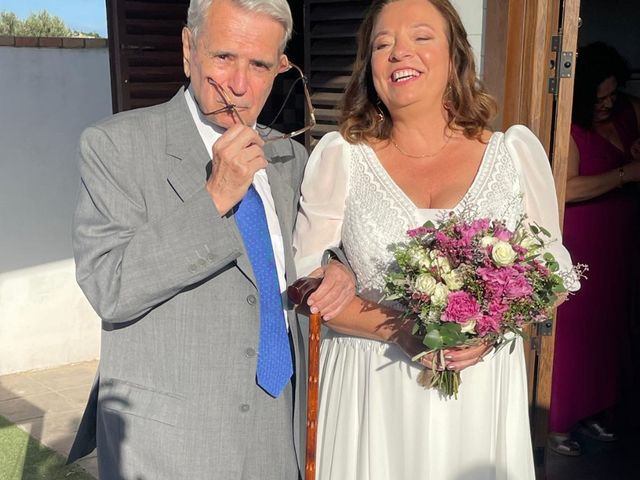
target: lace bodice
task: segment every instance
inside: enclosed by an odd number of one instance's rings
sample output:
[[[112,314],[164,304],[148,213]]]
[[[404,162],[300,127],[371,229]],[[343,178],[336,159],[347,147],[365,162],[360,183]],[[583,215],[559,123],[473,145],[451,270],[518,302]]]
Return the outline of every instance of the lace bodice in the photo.
[[[303,183],[301,207],[294,237],[298,274],[304,275],[320,264],[320,257],[326,248],[342,245],[358,281],[358,294],[368,300],[379,301],[382,295],[384,274],[393,260],[392,248],[394,244],[406,241],[406,231],[421,225],[428,220],[437,220],[448,211],[441,209],[418,209],[387,173],[370,147],[364,144],[350,145],[336,132],[325,136],[312,153]],[[547,228],[558,240],[550,247],[560,264],[567,270],[571,268],[571,261],[568,253],[561,244],[554,184],[546,154],[534,135],[524,127],[517,126],[504,133],[497,132],[492,135],[475,178],[466,194],[454,210],[468,210],[475,216],[504,220],[511,229],[523,213]]]
[[[379,301],[384,287],[383,278],[393,260],[393,255],[390,246],[407,240],[406,231],[421,225],[428,220],[436,220],[447,210],[439,209],[418,209],[385,171],[373,150],[365,145],[350,146],[349,176],[350,184],[347,196],[342,235],[343,247],[358,280],[359,295],[373,301]],[[476,176],[469,190],[455,209],[470,208],[479,216],[505,219],[513,224],[523,210],[518,179],[518,174],[501,141],[503,133],[495,133],[491,138]]]

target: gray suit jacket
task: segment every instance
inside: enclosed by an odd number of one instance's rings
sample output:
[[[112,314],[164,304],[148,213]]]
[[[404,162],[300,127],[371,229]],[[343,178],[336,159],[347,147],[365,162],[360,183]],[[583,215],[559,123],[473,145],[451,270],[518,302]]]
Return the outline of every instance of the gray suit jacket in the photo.
[[[93,450],[96,424],[109,433],[98,447],[110,450],[99,469],[112,468],[109,478],[120,478],[130,461],[150,479],[211,478],[238,479],[247,439],[251,437],[254,413],[246,408],[258,394],[255,379],[259,329],[259,316],[255,279],[232,214],[221,218],[205,188],[209,156],[192,120],[182,90],[166,104],[116,115],[84,131],[80,143],[80,168],[82,186],[75,217],[74,246],[78,283],[103,321],[100,372],[69,461]],[[287,283],[296,279],[291,247],[291,236],[296,214],[300,183],[308,154],[298,142],[278,141],[264,146],[269,162],[267,172],[284,240]],[[304,471],[304,380],[295,390],[292,424],[299,467]],[[297,319],[290,305],[288,317],[298,379],[306,378],[302,337]]]

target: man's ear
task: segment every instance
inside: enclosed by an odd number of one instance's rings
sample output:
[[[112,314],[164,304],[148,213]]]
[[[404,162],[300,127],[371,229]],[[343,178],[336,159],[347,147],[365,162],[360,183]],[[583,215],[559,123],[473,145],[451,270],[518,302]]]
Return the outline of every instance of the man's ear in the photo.
[[[187,78],[190,78],[190,62],[191,46],[193,39],[191,32],[188,27],[184,26],[182,30],[182,40],[183,62],[183,67],[184,73]]]
[[[287,71],[291,68],[289,64],[289,61],[287,55],[283,54],[281,54],[279,59],[278,66],[278,73],[282,73]]]

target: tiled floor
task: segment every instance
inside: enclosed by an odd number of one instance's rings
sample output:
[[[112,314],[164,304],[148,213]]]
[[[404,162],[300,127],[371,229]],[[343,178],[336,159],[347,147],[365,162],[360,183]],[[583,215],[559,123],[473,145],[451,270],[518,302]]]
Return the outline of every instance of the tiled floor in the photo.
[[[97,362],[85,362],[52,369],[0,376],[0,414],[20,427],[42,443],[66,457],[74,439],[97,367]],[[94,453],[76,462],[91,474],[97,478],[97,461]]]
[[[0,377],[0,414],[18,425],[44,444],[66,456],[74,438],[97,367],[97,362],[86,362],[53,369],[4,376]],[[629,480],[640,478],[640,431],[634,426],[623,431],[620,442],[605,444],[583,437],[577,437],[582,443],[585,454],[580,457],[564,457],[550,452],[547,457],[546,480]],[[95,453],[77,463],[97,478],[97,461]]]

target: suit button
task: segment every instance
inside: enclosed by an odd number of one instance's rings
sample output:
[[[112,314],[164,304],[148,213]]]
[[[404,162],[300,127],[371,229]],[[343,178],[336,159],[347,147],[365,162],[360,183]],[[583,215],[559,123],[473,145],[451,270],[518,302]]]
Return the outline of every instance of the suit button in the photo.
[[[245,355],[250,358],[254,357],[256,356],[256,352],[255,349],[251,348],[247,348],[245,351]]]
[[[189,266],[189,270],[191,273],[195,273],[198,269],[196,264],[192,264]]]
[[[240,407],[240,411],[244,413],[248,412],[250,410],[250,406],[247,404],[241,404]]]
[[[207,259],[211,262],[213,262],[215,259],[215,255],[211,253],[210,252],[207,256]]]
[[[253,305],[255,305],[257,300],[255,296],[253,295],[249,295],[248,297],[247,295],[247,300],[248,304]]]

